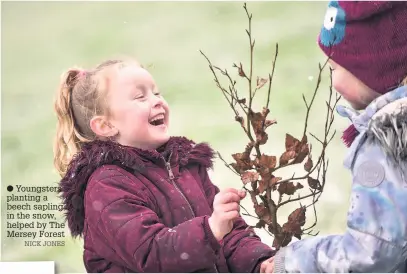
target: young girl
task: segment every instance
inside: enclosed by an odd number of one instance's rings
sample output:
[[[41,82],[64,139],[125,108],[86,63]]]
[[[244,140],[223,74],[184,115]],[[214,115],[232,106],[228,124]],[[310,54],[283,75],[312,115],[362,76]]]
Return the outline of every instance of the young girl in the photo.
[[[261,264],[274,254],[271,248],[262,243],[239,215],[239,202],[246,194],[234,189],[218,190],[208,177],[207,169],[212,167],[213,150],[205,143],[197,144],[183,137],[172,137],[168,136],[169,116],[169,107],[161,95],[151,75],[134,61],[107,61],[92,70],[71,69],[65,75],[55,103],[58,120],[55,147],[55,165],[62,177],[60,187],[69,228],[73,236],[82,236],[84,240],[84,263],[87,271],[101,273],[156,272],[259,272]]]
[[[345,132],[344,140],[351,147],[344,164],[352,172],[353,182],[346,232],[341,235],[319,236],[296,242],[277,252],[272,262],[261,271],[268,272],[274,268],[274,272],[365,272],[406,272],[407,244],[407,81],[401,82],[407,75],[407,2],[334,2],[329,4],[322,30],[319,36],[319,44],[325,54],[330,57],[333,71],[333,86],[354,108],[339,107],[338,112],[352,121],[353,126]]]

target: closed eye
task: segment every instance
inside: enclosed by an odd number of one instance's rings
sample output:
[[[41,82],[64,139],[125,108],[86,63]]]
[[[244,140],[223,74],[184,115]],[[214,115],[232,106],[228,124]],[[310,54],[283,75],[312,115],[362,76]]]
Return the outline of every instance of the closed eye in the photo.
[[[135,99],[141,99],[145,97],[145,92],[139,91],[141,90],[137,90],[132,93],[132,98]]]

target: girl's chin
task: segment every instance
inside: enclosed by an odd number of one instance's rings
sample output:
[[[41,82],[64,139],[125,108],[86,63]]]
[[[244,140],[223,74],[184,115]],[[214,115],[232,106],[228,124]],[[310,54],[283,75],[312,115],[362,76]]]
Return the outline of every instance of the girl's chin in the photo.
[[[162,146],[168,142],[170,138],[170,136],[166,134],[167,135],[160,136],[156,139],[157,147],[157,148]]]
[[[150,133],[153,138],[157,140],[163,140],[163,142],[166,142],[170,138],[169,133],[168,126],[166,125],[161,125],[157,126],[153,126],[155,127],[151,129]]]

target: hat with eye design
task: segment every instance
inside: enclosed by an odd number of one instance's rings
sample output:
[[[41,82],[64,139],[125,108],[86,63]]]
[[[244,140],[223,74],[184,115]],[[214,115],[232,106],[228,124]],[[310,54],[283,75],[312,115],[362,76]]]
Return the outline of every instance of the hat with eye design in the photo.
[[[322,28],[318,36],[318,43],[323,52],[334,61],[349,71],[371,89],[383,94],[397,87],[407,75],[407,1],[331,1],[328,5]]]

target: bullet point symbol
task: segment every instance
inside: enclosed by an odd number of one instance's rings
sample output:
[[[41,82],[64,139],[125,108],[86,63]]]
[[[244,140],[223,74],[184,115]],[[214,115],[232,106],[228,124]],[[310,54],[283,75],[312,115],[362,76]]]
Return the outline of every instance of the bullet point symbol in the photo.
[[[13,191],[13,186],[9,185],[7,188],[7,189],[9,192]]]

